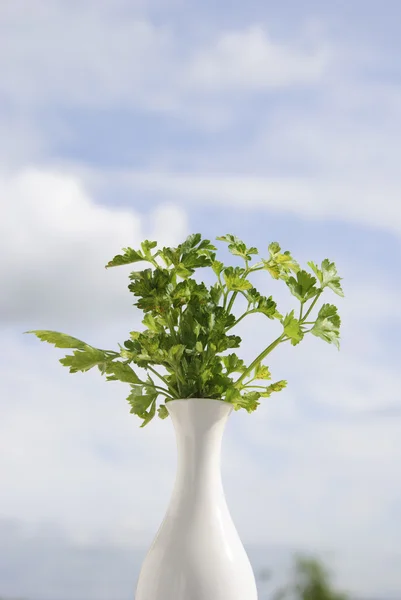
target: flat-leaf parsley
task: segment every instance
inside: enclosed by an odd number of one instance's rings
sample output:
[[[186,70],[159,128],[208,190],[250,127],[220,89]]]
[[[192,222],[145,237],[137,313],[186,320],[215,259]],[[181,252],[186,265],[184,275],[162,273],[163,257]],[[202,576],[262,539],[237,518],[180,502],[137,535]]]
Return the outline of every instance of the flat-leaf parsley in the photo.
[[[216,239],[227,243],[231,254],[243,260],[242,266],[226,266],[216,258],[216,247],[198,233],[189,236],[178,246],[157,249],[157,241],[144,240],[140,249],[125,248],[107,264],[106,268],[142,262],[148,262],[151,267],[129,273],[129,289],[138,300],[133,304],[144,312],[143,331],[133,331],[118,351],[98,349],[74,337],[54,331],[40,330],[25,332],[34,334],[41,340],[53,344],[58,348],[68,348],[74,351],[59,361],[72,373],[81,372],[97,367],[108,382],[117,380],[129,384],[131,389],[127,399],[132,412],[142,419],[142,428],[157,414],[162,420],[169,415],[165,404],[174,399],[206,398],[222,400],[233,404],[235,410],[243,408],[252,413],[259,404],[259,400],[283,389],[287,382],[283,380],[270,383],[271,375],[269,367],[262,362],[270,352],[280,344],[288,341],[295,346],[309,333],[339,347],[340,318],[335,305],[323,303],[314,321],[310,315],[325,288],[329,288],[341,297],[343,293],[335,265],[327,259],[323,260],[320,267],[312,262],[308,263],[314,275],[302,269],[288,251],[282,252],[279,244],[275,241],[268,246],[269,257],[250,264],[258,250],[248,246],[234,235],[228,234]],[[242,339],[231,331],[241,320],[253,313],[259,313],[271,320],[278,320],[282,326],[282,333],[247,366],[232,350],[239,347]],[[299,315],[295,316],[295,309],[282,316],[273,298],[264,296],[253,286],[250,277],[254,272],[265,270],[275,279],[282,279],[291,293],[300,303]],[[191,277],[196,269],[208,267],[214,272],[215,283],[209,287]],[[246,299],[247,309],[237,318],[231,310],[239,293]],[[135,366],[145,370],[146,376],[141,378],[134,370]],[[160,396],[165,399],[157,408],[157,401]],[[156,368],[163,367],[163,373]]]

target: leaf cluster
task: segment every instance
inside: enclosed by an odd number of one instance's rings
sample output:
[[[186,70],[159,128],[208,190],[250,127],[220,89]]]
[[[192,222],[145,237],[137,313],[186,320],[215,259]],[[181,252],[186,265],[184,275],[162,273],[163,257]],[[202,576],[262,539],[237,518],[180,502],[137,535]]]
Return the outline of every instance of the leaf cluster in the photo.
[[[126,248],[107,263],[106,268],[139,263],[149,263],[144,268],[130,272],[128,288],[135,300],[134,304],[143,314],[143,330],[131,332],[118,350],[101,350],[67,334],[45,330],[29,331],[41,340],[74,351],[59,361],[72,373],[83,372],[96,367],[108,381],[120,381],[130,386],[128,401],[131,411],[142,420],[142,427],[150,422],[156,414],[163,419],[168,416],[168,402],[174,399],[200,397],[223,400],[232,404],[235,410],[243,409],[253,413],[262,399],[284,389],[286,380],[272,382],[269,368],[263,361],[270,352],[280,344],[289,341],[295,346],[309,333],[339,347],[340,318],[334,305],[323,304],[313,322],[309,316],[321,294],[327,287],[339,295],[343,295],[335,264],[326,259],[319,266],[309,262],[313,275],[302,269],[288,251],[283,252],[276,241],[268,245],[268,257],[250,264],[259,251],[230,234],[216,238],[226,243],[231,254],[242,261],[241,265],[227,265],[216,259],[216,247],[198,233],[188,236],[179,246],[157,248],[157,241],[144,240],[139,249]],[[282,334],[268,346],[248,365],[232,350],[239,349],[242,339],[231,331],[240,321],[253,313],[279,321],[282,327]],[[253,286],[251,275],[257,271],[266,271],[274,279],[281,279],[300,304],[299,316],[293,310],[282,316],[271,295],[265,296]],[[209,287],[191,277],[199,268],[209,268],[214,274],[216,281]],[[239,316],[234,315],[233,308],[238,294],[246,299],[247,309]],[[140,377],[138,369],[146,373]]]

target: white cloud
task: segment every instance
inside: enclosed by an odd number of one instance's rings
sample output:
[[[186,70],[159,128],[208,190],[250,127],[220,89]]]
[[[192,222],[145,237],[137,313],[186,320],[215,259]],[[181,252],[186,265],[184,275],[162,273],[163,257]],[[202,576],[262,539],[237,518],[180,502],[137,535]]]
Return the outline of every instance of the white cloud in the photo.
[[[348,177],[342,181],[329,176],[317,178],[304,176],[296,178],[286,177],[266,177],[228,174],[224,175],[196,174],[148,171],[150,172],[121,172],[114,175],[136,192],[156,192],[165,199],[175,198],[187,205],[194,204],[213,205],[217,203],[229,207],[266,209],[275,212],[294,214],[306,219],[334,219],[386,230],[399,235],[401,231],[401,204],[399,200],[399,186],[397,181],[385,181],[368,178],[361,180]]]
[[[0,302],[0,313],[3,320],[31,322],[31,328],[54,328],[46,325],[61,319],[68,322],[104,318],[133,311],[132,298],[127,289],[128,281],[126,268],[105,270],[105,264],[125,246],[136,247],[147,237],[155,237],[160,244],[180,242],[188,233],[188,225],[185,213],[173,204],[158,206],[150,215],[123,208],[113,208],[95,203],[77,177],[58,171],[31,168],[0,176],[0,194],[2,198],[2,217],[0,223],[0,251],[5,260],[1,269],[3,291]]]
[[[62,106],[105,107],[139,107],[146,110],[173,110],[178,114],[188,111],[187,103],[191,99],[197,102],[200,89],[204,94],[228,91],[234,88],[248,92],[261,89],[293,86],[315,82],[323,74],[327,61],[326,50],[320,47],[311,52],[298,45],[270,40],[261,26],[220,32],[212,39],[191,47],[183,52],[179,34],[168,27],[153,23],[137,11],[129,11],[107,4],[107,10],[98,11],[98,4],[88,3],[84,6],[62,2],[53,2],[34,7],[19,3],[20,7],[0,12],[0,68],[2,75],[0,90],[13,106],[34,108],[55,103]]]
[[[245,89],[255,91],[289,86],[313,82],[321,78],[327,66],[328,60],[328,52],[322,48],[308,54],[301,48],[273,42],[267,35],[263,27],[256,25],[242,31],[224,32],[211,47],[198,52],[189,68],[189,82],[202,92],[213,91],[226,91],[236,89]]]

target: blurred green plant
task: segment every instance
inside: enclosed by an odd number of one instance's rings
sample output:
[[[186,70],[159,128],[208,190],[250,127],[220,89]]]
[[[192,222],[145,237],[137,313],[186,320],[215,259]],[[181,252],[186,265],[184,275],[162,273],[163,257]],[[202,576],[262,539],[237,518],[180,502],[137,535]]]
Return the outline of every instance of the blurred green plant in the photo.
[[[292,581],[286,586],[280,589],[273,595],[272,600],[350,600],[348,595],[335,589],[331,581],[329,572],[319,559],[298,555],[295,558],[292,577]]]

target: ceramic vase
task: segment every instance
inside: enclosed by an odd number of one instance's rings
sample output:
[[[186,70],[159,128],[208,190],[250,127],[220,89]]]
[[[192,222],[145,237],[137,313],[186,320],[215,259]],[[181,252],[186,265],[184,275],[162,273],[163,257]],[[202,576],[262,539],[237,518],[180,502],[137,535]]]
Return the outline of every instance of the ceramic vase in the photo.
[[[168,401],[166,405],[174,427],[177,445],[177,468],[175,484],[166,514],[142,565],[137,585],[135,600],[257,600],[257,592],[254,574],[249,560],[231,517],[226,501],[222,484],[220,463],[222,438],[232,407],[228,402],[212,399],[193,398]]]

